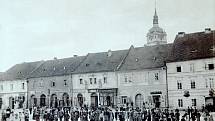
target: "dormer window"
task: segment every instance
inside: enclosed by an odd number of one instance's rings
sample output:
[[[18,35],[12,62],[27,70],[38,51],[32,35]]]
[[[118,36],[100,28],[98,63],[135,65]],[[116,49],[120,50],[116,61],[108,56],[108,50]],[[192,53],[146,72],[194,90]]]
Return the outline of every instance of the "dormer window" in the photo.
[[[56,69],[54,66],[53,70],[55,71]]]

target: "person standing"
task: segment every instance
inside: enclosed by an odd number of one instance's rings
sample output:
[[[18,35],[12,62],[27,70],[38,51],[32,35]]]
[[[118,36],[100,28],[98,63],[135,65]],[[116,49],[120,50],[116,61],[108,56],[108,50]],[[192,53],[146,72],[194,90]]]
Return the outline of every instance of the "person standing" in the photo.
[[[180,118],[180,114],[178,109],[175,110],[176,114],[175,112],[175,117],[176,121],[179,121]]]

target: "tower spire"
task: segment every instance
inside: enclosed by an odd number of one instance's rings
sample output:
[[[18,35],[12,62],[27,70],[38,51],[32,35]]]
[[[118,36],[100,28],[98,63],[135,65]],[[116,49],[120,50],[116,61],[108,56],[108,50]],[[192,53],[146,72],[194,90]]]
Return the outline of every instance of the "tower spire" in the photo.
[[[156,0],[155,1],[155,11],[153,19],[153,26],[158,26],[158,18],[156,8]]]

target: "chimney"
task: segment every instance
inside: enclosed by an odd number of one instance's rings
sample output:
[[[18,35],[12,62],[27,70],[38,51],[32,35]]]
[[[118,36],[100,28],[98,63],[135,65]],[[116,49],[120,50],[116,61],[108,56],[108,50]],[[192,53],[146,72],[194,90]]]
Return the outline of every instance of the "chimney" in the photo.
[[[178,32],[178,37],[184,37],[185,33],[186,32]]]
[[[211,28],[205,28],[205,33],[211,33]]]
[[[111,50],[108,50],[107,56],[110,57],[112,54]]]
[[[79,55],[73,55],[73,57],[77,57]]]
[[[57,60],[57,57],[54,57],[54,60]]]

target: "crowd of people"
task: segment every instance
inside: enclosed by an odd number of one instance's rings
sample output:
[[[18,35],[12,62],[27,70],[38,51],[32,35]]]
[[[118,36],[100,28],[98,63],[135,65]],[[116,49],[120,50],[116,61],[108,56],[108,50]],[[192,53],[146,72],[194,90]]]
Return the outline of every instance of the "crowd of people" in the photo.
[[[106,107],[91,107],[83,106],[82,108],[72,107],[57,108],[39,107],[30,108],[29,110],[23,110],[23,112],[19,112],[18,114],[14,114],[14,111],[13,113],[9,107],[3,115],[2,113],[2,121],[8,121],[9,118],[14,117],[14,121],[27,121],[31,120],[42,121],[200,121],[200,120],[201,115],[204,119],[204,121],[213,121],[213,117],[211,116],[207,110],[205,110],[201,112],[195,108],[193,109],[188,107],[188,109],[183,114],[177,109],[173,110],[156,108],[151,109],[145,108],[141,108],[137,107],[135,108],[129,107],[125,108],[121,107],[114,108]],[[30,117],[31,114],[31,119]]]

